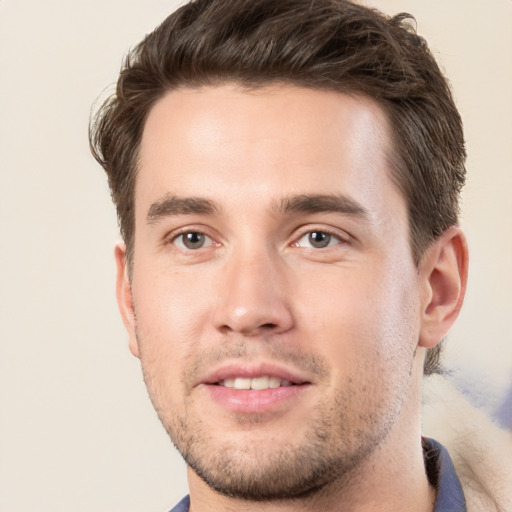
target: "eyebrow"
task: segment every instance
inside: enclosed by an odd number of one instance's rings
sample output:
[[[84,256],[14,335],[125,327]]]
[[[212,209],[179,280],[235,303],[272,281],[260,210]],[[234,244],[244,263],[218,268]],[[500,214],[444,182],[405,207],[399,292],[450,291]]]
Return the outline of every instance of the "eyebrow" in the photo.
[[[271,210],[282,214],[297,213],[314,213],[333,212],[351,216],[357,216],[365,219],[369,217],[368,212],[363,206],[346,195],[326,194],[320,194],[310,195],[302,194],[276,200]],[[219,213],[219,209],[214,202],[206,198],[194,197],[181,198],[169,194],[151,204],[147,214],[147,223],[152,224],[165,217],[181,215],[213,215]]]
[[[364,219],[369,219],[369,213],[367,209],[351,198],[342,194],[320,194],[316,195],[297,195],[282,199],[277,202],[275,208],[277,211],[285,214],[297,212],[308,213],[318,213],[331,212],[340,213],[346,215],[360,217]]]
[[[157,222],[161,218],[178,215],[188,215],[197,214],[210,215],[218,213],[218,209],[213,202],[205,198],[193,197],[182,198],[175,196],[167,195],[151,204],[147,214],[147,222],[150,224]]]

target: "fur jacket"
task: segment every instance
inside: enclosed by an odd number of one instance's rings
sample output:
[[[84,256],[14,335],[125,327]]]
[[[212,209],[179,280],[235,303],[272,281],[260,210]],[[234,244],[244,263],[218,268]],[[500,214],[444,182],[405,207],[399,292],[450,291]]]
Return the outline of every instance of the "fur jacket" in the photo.
[[[450,381],[440,375],[432,375],[424,380],[424,392],[422,426],[423,435],[437,440],[446,447],[451,457],[465,494],[468,512],[512,512],[512,432],[501,428],[494,424],[485,412],[472,406]]]

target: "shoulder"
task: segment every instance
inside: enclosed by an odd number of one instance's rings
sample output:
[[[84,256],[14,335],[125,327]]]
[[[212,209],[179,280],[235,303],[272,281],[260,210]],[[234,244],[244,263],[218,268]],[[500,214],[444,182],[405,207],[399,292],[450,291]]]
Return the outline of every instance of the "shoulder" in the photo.
[[[187,494],[175,507],[174,506],[170,512],[188,512],[189,508],[189,497]]]
[[[447,448],[462,486],[466,500],[468,512],[498,512],[512,510],[512,438],[510,433],[500,428],[491,421],[484,412],[472,406],[450,381],[438,375],[426,378],[424,383],[423,434],[438,440]]]

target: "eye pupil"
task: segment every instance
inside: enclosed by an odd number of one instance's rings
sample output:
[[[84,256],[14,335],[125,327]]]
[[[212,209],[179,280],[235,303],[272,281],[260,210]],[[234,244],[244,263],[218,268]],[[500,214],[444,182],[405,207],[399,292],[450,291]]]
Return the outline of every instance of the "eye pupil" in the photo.
[[[309,235],[309,241],[312,246],[316,248],[321,248],[325,247],[329,244],[331,239],[331,235],[328,234],[323,232],[318,232],[314,231],[316,232],[311,232]]]
[[[200,248],[203,246],[205,239],[205,235],[201,233],[193,232],[189,232],[182,235],[183,243],[187,248],[191,249],[195,249]]]

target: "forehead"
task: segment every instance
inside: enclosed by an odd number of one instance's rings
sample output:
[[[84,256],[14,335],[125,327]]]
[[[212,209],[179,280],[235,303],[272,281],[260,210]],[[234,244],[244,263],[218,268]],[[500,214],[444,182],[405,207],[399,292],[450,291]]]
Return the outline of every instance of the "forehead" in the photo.
[[[361,202],[379,200],[379,194],[393,187],[387,156],[390,150],[388,119],[378,104],[367,97],[288,86],[275,86],[248,91],[232,85],[195,89],[180,89],[168,93],[151,109],[144,129],[139,156],[139,172],[136,188],[136,208],[146,206],[163,194],[212,197],[228,203],[236,200],[252,202],[274,200],[281,195],[309,193],[342,193],[354,196]],[[385,199],[386,194],[380,194],[380,200]]]

